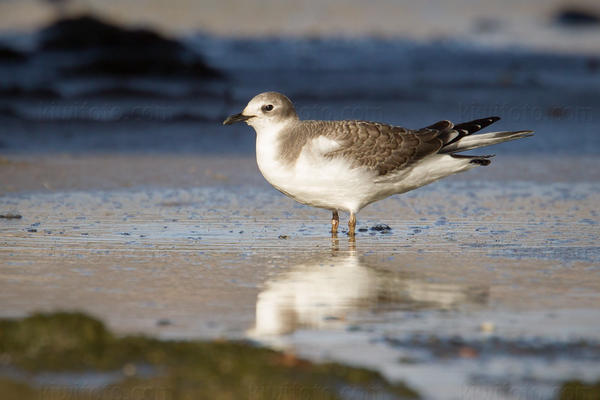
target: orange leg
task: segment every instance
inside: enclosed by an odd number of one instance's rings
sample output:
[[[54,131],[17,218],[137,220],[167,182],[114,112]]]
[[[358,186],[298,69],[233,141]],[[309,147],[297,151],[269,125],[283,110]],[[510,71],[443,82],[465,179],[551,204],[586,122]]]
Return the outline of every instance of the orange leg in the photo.
[[[356,219],[355,214],[351,212],[350,214],[350,218],[348,224],[349,229],[348,234],[350,237],[354,237],[355,235]]]
[[[337,234],[339,223],[339,218],[338,211],[336,210],[334,210],[332,214],[332,218],[331,223],[332,227],[331,228],[331,232],[333,235]]]

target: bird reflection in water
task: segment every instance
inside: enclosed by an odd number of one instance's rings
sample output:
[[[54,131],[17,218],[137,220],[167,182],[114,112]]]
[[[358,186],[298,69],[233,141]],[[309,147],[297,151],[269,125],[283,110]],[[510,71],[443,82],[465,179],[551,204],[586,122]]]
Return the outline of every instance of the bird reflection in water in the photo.
[[[298,329],[318,329],[332,328],[346,324],[349,314],[364,311],[378,312],[382,310],[451,310],[462,304],[481,304],[487,301],[488,289],[476,288],[450,283],[437,283],[427,282],[425,277],[418,277],[415,272],[407,272],[395,265],[383,264],[358,255],[354,241],[350,240],[348,250],[340,250],[338,238],[333,237],[331,251],[308,259],[292,267],[287,271],[266,282],[264,288],[257,297],[255,328],[248,332],[250,336],[259,337],[283,335],[292,333]]]

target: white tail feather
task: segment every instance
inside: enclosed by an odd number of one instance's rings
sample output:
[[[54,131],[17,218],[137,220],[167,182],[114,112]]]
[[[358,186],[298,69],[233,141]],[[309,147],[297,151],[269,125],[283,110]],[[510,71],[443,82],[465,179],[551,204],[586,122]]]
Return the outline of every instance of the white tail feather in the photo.
[[[460,152],[496,144],[521,138],[531,136],[533,131],[521,131],[511,132],[506,131],[502,132],[493,132],[482,134],[468,135],[455,142],[445,146],[438,152],[442,153],[451,153]]]

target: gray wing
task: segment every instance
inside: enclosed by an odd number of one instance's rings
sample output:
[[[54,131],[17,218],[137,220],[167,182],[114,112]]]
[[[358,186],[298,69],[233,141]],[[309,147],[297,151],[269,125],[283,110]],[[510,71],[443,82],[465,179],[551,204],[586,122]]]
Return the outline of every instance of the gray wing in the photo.
[[[445,146],[459,140],[463,137],[479,130],[498,120],[498,117],[490,117],[460,124],[455,126],[449,121],[443,120],[422,129],[412,130],[401,127],[365,121],[330,121],[326,122],[314,121],[316,123],[324,123],[329,126],[322,126],[321,132],[327,132],[326,136],[335,140],[340,144],[340,148],[326,153],[326,157],[344,157],[352,160],[356,166],[365,166],[374,170],[381,176],[410,166],[429,155],[437,153]]]
[[[444,141],[440,136],[441,131],[434,128],[425,128],[418,130],[411,130],[401,127],[363,121],[335,121],[335,126],[325,130],[333,133],[328,136],[340,143],[340,148],[326,153],[326,157],[343,157],[351,160],[357,166],[364,166],[377,171],[380,176],[405,168],[431,154],[437,153],[444,146]]]

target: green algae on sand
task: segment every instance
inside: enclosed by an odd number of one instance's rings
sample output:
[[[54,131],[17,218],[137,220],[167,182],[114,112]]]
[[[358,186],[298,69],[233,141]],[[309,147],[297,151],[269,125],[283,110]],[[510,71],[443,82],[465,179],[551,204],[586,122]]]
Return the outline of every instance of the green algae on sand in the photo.
[[[600,381],[593,383],[585,383],[578,380],[570,380],[563,384],[559,391],[558,400],[593,400],[600,399]]]
[[[317,364],[299,359],[292,355],[258,347],[246,342],[212,341],[166,341],[140,336],[118,337],[109,332],[100,321],[79,313],[53,313],[49,314],[36,314],[21,320],[0,320],[0,362],[5,369],[14,373],[0,378],[0,391],[5,399],[104,399],[115,398],[138,399],[318,399],[361,398],[382,396],[392,398],[419,398],[418,394],[403,384],[390,384],[375,372],[334,363]],[[33,383],[37,375],[53,373],[72,374],[75,382],[77,374],[103,371],[114,377],[108,384],[85,387],[74,382],[71,386]]]

